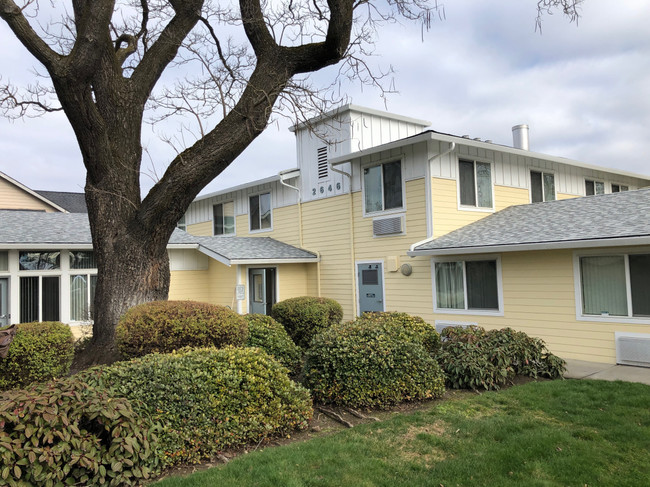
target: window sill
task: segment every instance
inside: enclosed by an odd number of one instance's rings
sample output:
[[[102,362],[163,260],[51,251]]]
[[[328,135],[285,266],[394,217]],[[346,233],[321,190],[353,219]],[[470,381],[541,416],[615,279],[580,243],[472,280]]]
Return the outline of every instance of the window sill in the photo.
[[[494,213],[495,211],[494,207],[488,208],[469,206],[458,205],[458,210],[461,211],[477,212],[486,213]]]
[[[367,218],[371,218],[385,216],[390,216],[394,215],[405,214],[406,209],[402,207],[403,208],[396,208],[388,210],[379,211],[371,212],[365,212],[365,209],[362,217]]]
[[[627,324],[637,324],[650,325],[650,317],[641,317],[619,316],[586,315],[578,315],[576,318],[577,321],[594,322],[612,323]]]
[[[469,315],[478,316],[504,316],[503,310],[495,310],[459,309],[450,309],[434,308],[434,313],[441,314]]]
[[[249,234],[255,234],[264,233],[268,233],[273,231],[273,228],[268,228],[270,229],[251,230],[249,230]]]

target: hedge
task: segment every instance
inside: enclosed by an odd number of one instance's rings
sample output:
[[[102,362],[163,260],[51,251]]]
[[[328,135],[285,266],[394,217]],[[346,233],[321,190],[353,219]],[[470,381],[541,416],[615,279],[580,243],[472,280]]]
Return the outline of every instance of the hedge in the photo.
[[[340,322],[343,316],[343,311],[341,305],[333,299],[304,296],[284,300],[273,305],[271,315],[274,319],[282,324],[293,341],[302,348],[308,348],[312,339],[316,334],[329,327]]]
[[[296,376],[299,373],[302,366],[302,351],[291,339],[282,325],[269,316],[258,314],[250,314],[245,316],[249,326],[249,335],[246,345],[252,347],[259,347],[274,357],[283,365],[287,368],[292,376]]]

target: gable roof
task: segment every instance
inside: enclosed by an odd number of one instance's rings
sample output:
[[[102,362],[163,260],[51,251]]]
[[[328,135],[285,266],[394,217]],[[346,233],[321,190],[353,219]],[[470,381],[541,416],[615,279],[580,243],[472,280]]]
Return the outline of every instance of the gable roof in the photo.
[[[463,254],[566,248],[579,248],[650,244],[650,188],[632,191],[583,197],[540,203],[512,206],[435,239],[414,244],[407,255],[428,255]]]
[[[32,190],[26,186],[2,172],[0,172],[0,178],[3,179],[12,185],[16,187],[35,198],[41,201],[56,210],[62,212],[68,211],[55,202],[40,194]]]
[[[50,213],[34,211],[8,210],[0,210],[0,249],[42,250],[57,249],[92,249],[92,242],[87,213]],[[317,254],[283,243],[268,237],[201,237],[192,235],[176,228],[169,241],[168,248],[195,249],[227,265],[255,263],[263,264],[284,263],[318,262],[319,258]]]
[[[35,192],[52,202],[72,213],[88,213],[84,193],[36,190]]]

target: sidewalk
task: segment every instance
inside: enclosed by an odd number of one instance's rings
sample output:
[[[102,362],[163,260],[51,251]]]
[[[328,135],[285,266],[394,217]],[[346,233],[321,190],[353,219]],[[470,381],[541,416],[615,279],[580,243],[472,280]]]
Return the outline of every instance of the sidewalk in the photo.
[[[567,359],[567,370],[564,377],[568,379],[595,379],[613,381],[619,380],[629,382],[636,382],[650,385],[650,368],[620,365],[607,364]]]

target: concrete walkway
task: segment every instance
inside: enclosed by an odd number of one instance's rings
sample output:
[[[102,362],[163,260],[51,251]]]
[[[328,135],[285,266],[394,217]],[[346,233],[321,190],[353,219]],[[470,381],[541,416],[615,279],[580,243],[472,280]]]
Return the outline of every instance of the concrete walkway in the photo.
[[[567,370],[564,377],[568,379],[595,379],[613,381],[619,380],[629,382],[636,382],[650,385],[650,368],[621,365],[606,364],[576,360],[566,360],[567,364]]]

